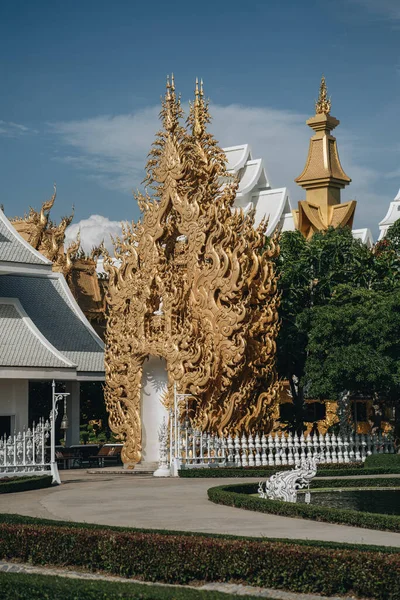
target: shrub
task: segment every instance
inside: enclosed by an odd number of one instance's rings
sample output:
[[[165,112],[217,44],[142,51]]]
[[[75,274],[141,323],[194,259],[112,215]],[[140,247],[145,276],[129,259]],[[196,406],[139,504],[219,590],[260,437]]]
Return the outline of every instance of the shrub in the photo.
[[[20,492],[25,491],[50,487],[52,483],[52,475],[41,475],[43,476],[38,476],[16,477],[0,479],[0,494]]]
[[[180,477],[185,478],[230,478],[253,477],[267,477],[276,472],[290,469],[294,466],[265,466],[263,467],[228,467],[206,468],[184,468],[178,471]],[[318,469],[318,476],[322,477],[327,476],[350,476],[363,474],[363,475],[386,474],[400,474],[400,466],[386,467],[381,466],[373,468],[365,468],[363,463],[348,463],[346,464],[323,464]]]
[[[160,534],[165,535],[197,537],[217,539],[240,540],[258,541],[262,542],[266,541],[309,546],[334,549],[338,550],[375,551],[386,553],[398,553],[399,549],[396,547],[371,545],[304,539],[293,540],[286,538],[267,538],[264,536],[257,538],[253,536],[237,536],[229,534],[221,534],[187,531],[162,530],[124,527],[118,526],[110,526],[88,523],[84,523],[46,519],[8,513],[0,513],[0,523],[42,526],[65,527],[83,529],[88,531],[95,530],[110,531],[128,533]]]
[[[260,498],[251,496],[257,492],[258,484],[243,483],[234,485],[213,487],[208,490],[208,496],[210,500],[216,503],[255,511],[291,517],[295,517],[340,524],[344,524],[372,529],[400,532],[400,516],[371,513],[298,503],[291,503]],[[383,487],[400,485],[399,479],[359,480],[330,480],[314,482],[312,487],[356,487],[365,486]]]
[[[41,600],[46,597],[55,600],[75,600],[79,598],[87,600],[114,600],[129,599],[152,600],[226,600],[226,594],[210,591],[194,590],[186,588],[180,589],[175,587],[171,588],[132,583],[84,580],[60,577],[31,574],[5,573],[0,573],[0,579],[1,599],[6,600]],[[245,596],[251,600],[255,596]]]
[[[400,553],[387,553],[375,551],[359,550],[354,546],[350,549],[338,549],[297,544],[245,539],[225,539],[220,537],[115,531],[110,529],[41,525],[8,524],[2,523],[0,527],[0,557],[17,559],[25,562],[70,566],[146,580],[182,584],[201,581],[220,581],[245,582],[251,585],[309,593],[338,594],[353,593],[359,596],[379,600],[394,600],[400,597]]]
[[[374,468],[379,467],[383,468],[387,467],[392,468],[398,468],[400,471],[400,454],[374,454],[367,457],[365,463],[365,468]]]

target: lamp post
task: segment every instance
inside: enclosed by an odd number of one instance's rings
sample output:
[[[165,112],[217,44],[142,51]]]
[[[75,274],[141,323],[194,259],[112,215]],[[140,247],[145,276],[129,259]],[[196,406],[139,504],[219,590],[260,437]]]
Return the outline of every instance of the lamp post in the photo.
[[[174,383],[174,412],[173,416],[174,424],[174,440],[171,435],[170,443],[171,474],[178,477],[178,471],[180,467],[179,446],[180,438],[179,406],[182,401],[186,401],[186,427],[187,429],[188,413],[187,402],[186,398],[190,397],[194,397],[193,394],[188,394],[178,393],[176,383]]]
[[[55,426],[58,413],[58,402],[62,400],[64,401],[64,413],[61,425],[61,428],[64,432],[64,439],[66,442],[66,431],[69,425],[66,410],[67,397],[71,394],[67,393],[57,393],[55,381],[53,379],[52,386],[52,407],[50,415],[51,431],[51,471],[54,483],[60,484],[61,482],[58,470],[55,454]]]

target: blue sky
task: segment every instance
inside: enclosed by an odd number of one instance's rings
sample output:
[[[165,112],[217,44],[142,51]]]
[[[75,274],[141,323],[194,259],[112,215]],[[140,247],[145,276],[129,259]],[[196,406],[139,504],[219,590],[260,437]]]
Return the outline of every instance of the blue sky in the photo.
[[[332,99],[332,114],[342,121],[336,132],[343,167],[353,181],[342,197],[357,199],[356,227],[370,226],[376,236],[378,225],[400,185],[399,99],[400,95],[400,0],[270,0],[246,2],[219,0],[201,2],[113,0],[50,1],[3,0],[0,7],[0,149],[1,201],[8,216],[22,214],[31,205],[37,208],[51,195],[53,181],[57,181],[58,197],[53,216],[57,219],[75,205],[76,223],[96,213],[114,221],[137,218],[139,212],[130,190],[140,186],[147,152],[158,125],[157,114],[166,74],[173,71],[184,102],[191,98],[195,76],[204,78],[206,91],[212,102],[213,129],[222,145],[251,144],[254,154],[263,157],[272,185],[288,187],[294,204],[304,195],[292,181],[304,167],[311,130],[303,122],[312,114],[321,74],[325,74]]]

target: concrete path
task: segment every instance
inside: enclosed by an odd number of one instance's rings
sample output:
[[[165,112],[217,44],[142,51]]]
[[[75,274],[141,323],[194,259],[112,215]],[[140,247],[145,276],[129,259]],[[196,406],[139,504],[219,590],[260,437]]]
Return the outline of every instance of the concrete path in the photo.
[[[44,518],[143,528],[165,529],[239,535],[297,539],[310,539],[400,547],[400,533],[383,532],[358,528],[264,514],[213,504],[207,499],[207,489],[214,486],[234,483],[259,481],[254,479],[204,479],[154,478],[150,476],[113,475],[109,473],[91,475],[83,470],[62,471],[63,484],[57,487],[14,494],[0,495],[0,512],[35,516]]]

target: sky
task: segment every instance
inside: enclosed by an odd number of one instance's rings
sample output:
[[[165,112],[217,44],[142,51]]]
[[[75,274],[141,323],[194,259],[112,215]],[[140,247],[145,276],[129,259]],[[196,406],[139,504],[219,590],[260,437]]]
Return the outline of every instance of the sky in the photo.
[[[184,106],[192,98],[195,78],[203,78],[213,120],[211,128],[222,146],[250,144],[254,157],[262,157],[272,187],[287,187],[294,207],[305,194],[293,181],[304,168],[311,132],[304,121],[313,115],[321,74],[325,74],[332,103],[331,113],[342,122],[335,132],[343,168],[353,182],[342,194],[342,200],[357,199],[355,227],[370,227],[376,239],[379,224],[400,186],[400,0],[252,0],[204,0],[197,3],[179,0],[145,2],[133,0],[2,0],[0,7],[0,201],[9,217],[23,214],[32,206],[37,209],[52,195],[53,182],[57,182],[57,199],[51,215],[56,220],[75,209],[74,225],[69,232],[72,237],[80,227],[86,245],[100,242],[106,232],[116,233],[120,220],[136,220],[140,213],[131,191],[141,188],[147,154],[159,125],[160,96],[164,93],[166,74],[173,72]]]

